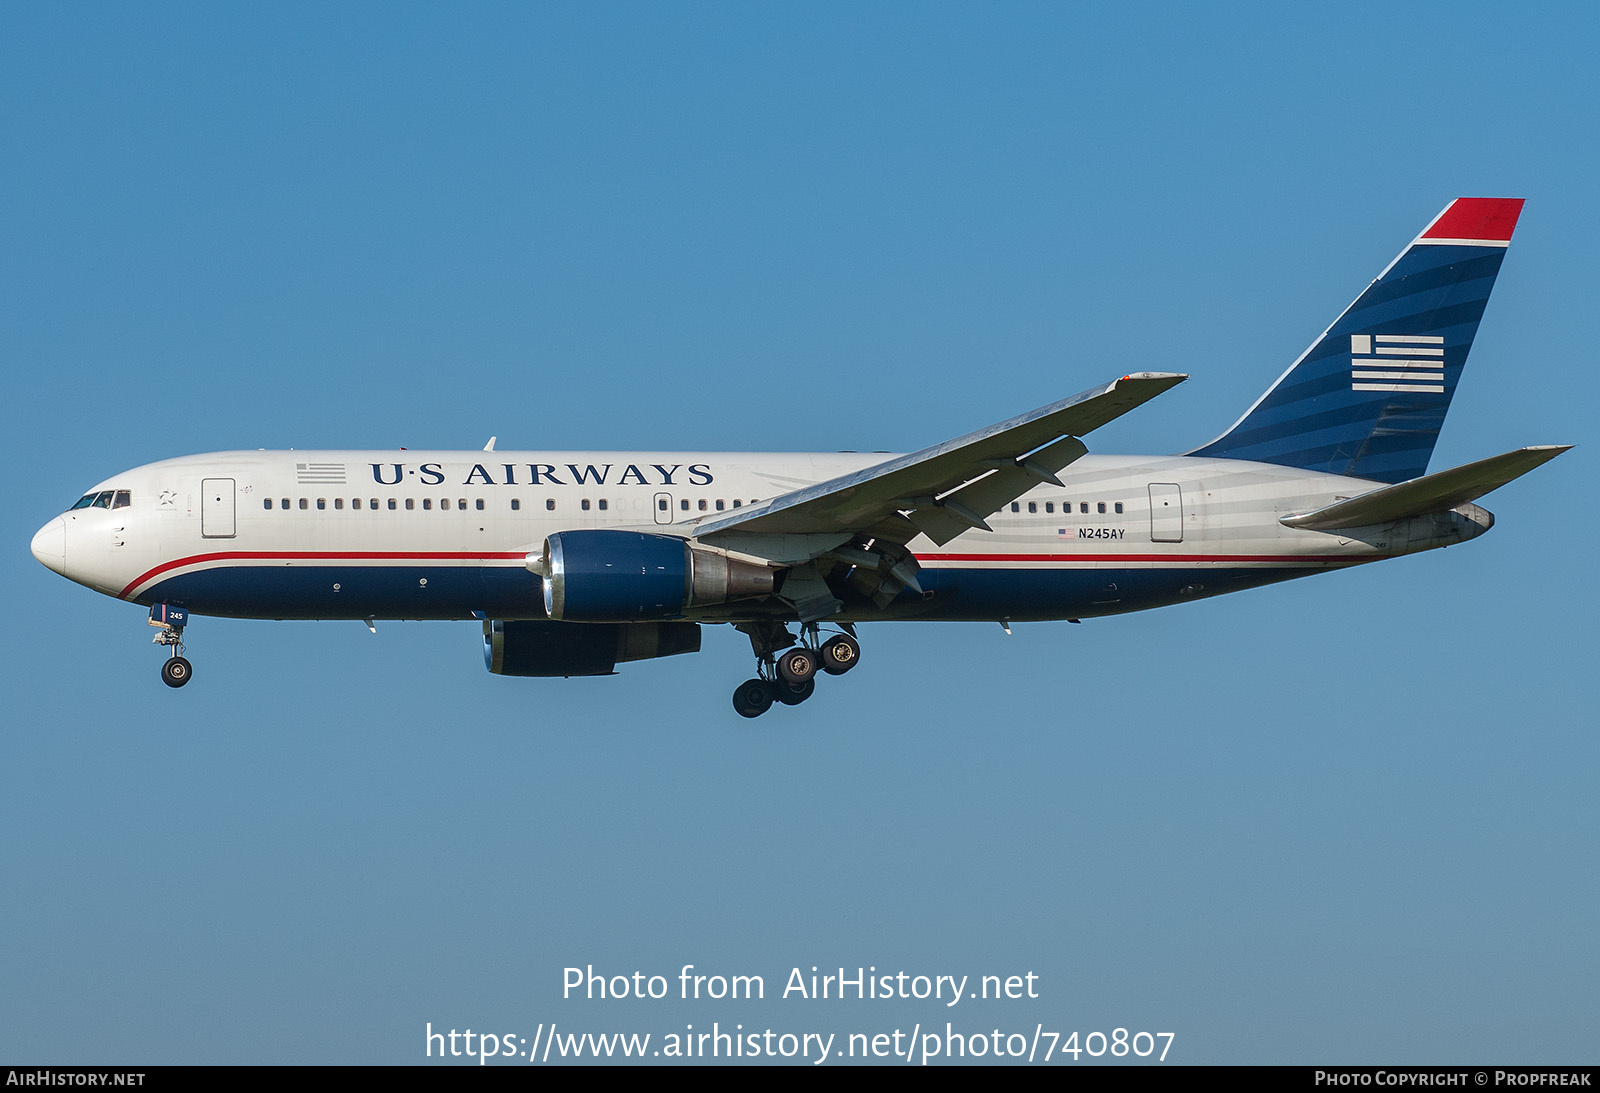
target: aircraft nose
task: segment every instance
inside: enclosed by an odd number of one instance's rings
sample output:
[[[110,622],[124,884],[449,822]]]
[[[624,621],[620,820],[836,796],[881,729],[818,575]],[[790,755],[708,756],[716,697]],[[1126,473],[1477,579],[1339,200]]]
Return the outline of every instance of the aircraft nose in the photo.
[[[34,536],[31,543],[31,550],[35,558],[42,564],[56,573],[64,575],[65,537],[65,521],[58,516],[42,527]]]

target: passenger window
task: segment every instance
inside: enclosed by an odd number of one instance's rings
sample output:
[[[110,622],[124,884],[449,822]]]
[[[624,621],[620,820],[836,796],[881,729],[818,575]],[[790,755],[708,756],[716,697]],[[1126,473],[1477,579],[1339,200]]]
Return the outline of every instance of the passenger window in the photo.
[[[715,503],[715,507],[717,511],[725,511],[725,501],[722,499],[717,499]]]
[[[706,499],[702,498],[698,500],[698,511],[708,511],[708,503]]]
[[[263,502],[263,507],[267,510],[271,510],[273,506],[272,499],[266,498]]]
[[[598,507],[600,511],[608,511],[608,500],[603,498],[598,500]]]
[[[387,501],[387,508],[391,511],[397,510],[397,499],[393,498],[389,498]]]
[[[1030,514],[1037,512],[1037,503],[1030,501],[1027,507]]]
[[[742,507],[742,502],[738,499],[734,499],[732,503],[733,507],[736,508]]]
[[[512,498],[510,502],[510,506],[513,511],[517,511],[520,510],[520,499],[516,498]]]
[[[407,511],[415,511],[415,500],[412,498],[406,498],[404,503]]]
[[[424,510],[431,511],[433,506],[432,499],[430,498],[424,498],[422,502],[422,506]]]
[[[1106,503],[1101,502],[1097,504],[1097,509],[1098,513],[1103,514],[1107,511],[1106,507]]]
[[[1122,502],[1115,502],[1114,509],[1117,514],[1122,514],[1124,510]]]
[[[485,502],[481,497],[475,500],[475,506],[477,510],[482,511],[485,507]]]
[[[327,507],[327,503],[325,498],[318,498],[316,501],[316,506],[318,510],[325,510]]]
[[[468,507],[467,499],[463,498],[458,499],[458,508],[462,511],[466,511]]]
[[[369,508],[375,511],[379,509],[379,499],[375,498],[371,498],[369,504]],[[393,508],[392,501],[390,507]]]
[[[585,498],[580,501],[580,508],[584,511],[589,511],[591,507],[591,503],[589,499]]]
[[[551,498],[548,498],[545,503],[546,511],[554,511],[556,507],[555,499]]]
[[[681,510],[686,511],[690,510],[690,501],[686,498],[681,500],[680,505]]]
[[[1054,513],[1054,502],[1045,502],[1045,509],[1046,513]]]
[[[354,498],[351,503],[354,510],[360,510],[362,507],[362,502],[360,498]]]
[[[291,507],[290,499],[286,498],[282,498],[279,506],[284,510],[289,510]]]
[[[344,498],[336,498],[334,501],[334,508],[337,510],[343,510],[344,506]]]
[[[309,507],[308,499],[304,498],[299,498],[299,508],[306,511]]]
[[[1080,512],[1085,514],[1089,512],[1089,504],[1086,502],[1080,502]]]
[[[1016,513],[1020,513],[1020,502],[1014,502],[1011,503],[1010,508],[1011,512]]]
[[[440,508],[444,511],[449,511],[451,504],[450,499],[446,498],[440,500]]]

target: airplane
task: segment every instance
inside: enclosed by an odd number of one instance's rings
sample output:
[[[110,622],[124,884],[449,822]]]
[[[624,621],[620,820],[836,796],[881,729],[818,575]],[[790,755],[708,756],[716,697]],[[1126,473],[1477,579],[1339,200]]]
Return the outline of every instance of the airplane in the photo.
[[[853,670],[862,656],[856,624],[880,620],[1071,622],[1170,605],[1469,541],[1494,524],[1475,500],[1566,451],[1571,445],[1530,446],[1433,474],[1426,469],[1524,200],[1462,197],[1450,203],[1223,434],[1175,457],[1090,454],[1082,437],[1188,378],[1181,373],[1137,372],[912,454],[496,451],[494,440],[474,451],[232,451],[165,460],[111,475],[34,535],[31,551],[50,570],[104,594],[147,607],[156,645],[168,647],[161,678],[176,689],[193,677],[182,639],[191,614],[266,619],[478,619],[487,669],[503,676],[613,675],[617,664],[699,651],[702,624],[730,624],[749,637],[758,668],[733,694],[734,709],[747,718],[810,698],[819,677]]]

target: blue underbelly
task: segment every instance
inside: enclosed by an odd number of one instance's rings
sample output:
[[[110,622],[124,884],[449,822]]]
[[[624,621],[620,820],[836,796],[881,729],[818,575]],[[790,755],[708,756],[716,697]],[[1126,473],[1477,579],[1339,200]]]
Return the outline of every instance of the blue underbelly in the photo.
[[[141,604],[168,603],[201,615],[281,619],[460,619],[476,616],[503,619],[544,618],[541,581],[522,567],[404,566],[331,566],[221,566],[175,576],[156,583],[135,598]],[[1057,568],[1015,569],[924,569],[918,577],[927,596],[907,592],[885,608],[847,600],[846,618],[967,621],[1033,621],[1100,616],[1147,609],[1259,586],[1324,571],[1324,567],[1186,567],[1111,569]]]

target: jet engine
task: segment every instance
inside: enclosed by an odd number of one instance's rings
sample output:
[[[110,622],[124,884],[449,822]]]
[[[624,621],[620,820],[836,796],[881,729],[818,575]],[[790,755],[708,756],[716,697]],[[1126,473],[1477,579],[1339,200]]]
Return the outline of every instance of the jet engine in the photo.
[[[543,577],[545,607],[550,619],[580,622],[628,622],[680,618],[688,608],[770,595],[774,590],[777,570],[762,564],[735,558],[722,551],[695,545],[677,537],[619,530],[577,530],[548,535],[541,558],[530,558],[529,568]]]
[[[490,673],[509,676],[560,677],[614,674],[616,663],[649,659],[699,651],[701,647],[700,625],[690,622],[660,622],[629,624],[591,624],[536,620],[520,621],[488,620],[483,623],[485,664]]]

